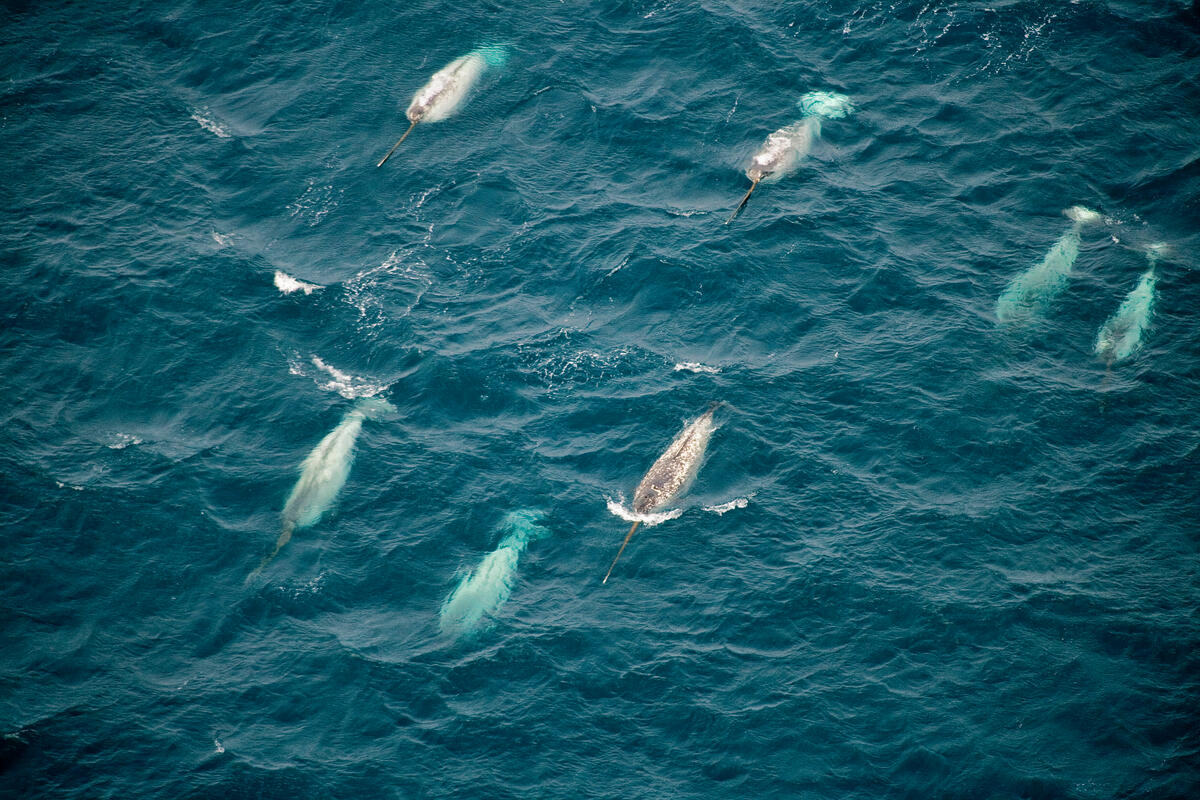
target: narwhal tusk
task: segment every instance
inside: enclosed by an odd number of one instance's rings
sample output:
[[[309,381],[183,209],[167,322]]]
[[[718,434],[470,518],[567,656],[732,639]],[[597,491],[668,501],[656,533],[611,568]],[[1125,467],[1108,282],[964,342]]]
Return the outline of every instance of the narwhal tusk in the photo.
[[[602,582],[602,585],[606,583],[620,557],[640,523],[642,522],[639,520],[633,523],[629,532],[625,538],[622,544]]]
[[[727,220],[725,224],[729,224],[736,217],[746,204],[759,182],[761,178],[753,181],[750,188]]]
[[[1101,413],[1105,413],[1106,407],[1106,391],[1111,375],[1113,360],[1111,356],[1106,361],[1106,368],[1100,389],[1100,400],[1099,409]]]
[[[249,584],[275,557],[284,545],[289,542],[295,527],[293,523],[285,523],[272,553],[264,557],[255,570],[250,573],[245,580],[244,584]]]
[[[396,143],[381,160],[377,165],[377,168],[382,166],[392,155],[404,140],[411,132],[417,123],[417,120],[413,120],[409,127]]]

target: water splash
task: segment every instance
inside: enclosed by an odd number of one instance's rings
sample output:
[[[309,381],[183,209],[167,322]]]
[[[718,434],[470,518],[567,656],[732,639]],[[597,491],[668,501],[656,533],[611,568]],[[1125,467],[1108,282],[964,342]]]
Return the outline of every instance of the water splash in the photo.
[[[717,374],[721,372],[720,368],[706,365],[698,362],[681,362],[674,365],[674,371],[687,371],[702,374]]]
[[[303,282],[277,269],[274,274],[274,284],[276,288],[284,294],[290,294],[298,291],[302,291],[307,295],[324,287],[319,285]]]
[[[342,396],[348,399],[371,397],[378,394],[386,387],[382,384],[373,383],[365,379],[344,372],[326,363],[318,356],[314,355],[311,359],[313,365],[330,376],[331,380],[320,384],[321,388],[328,391],[335,391]]]
[[[143,440],[135,435],[117,432],[110,435],[104,445],[110,449],[120,450],[130,446],[134,446],[142,444]]]
[[[683,512],[683,508],[676,508],[663,512],[646,513],[640,514],[626,507],[620,502],[611,498],[606,498],[606,506],[610,513],[628,522],[638,522],[647,527],[653,527],[667,521],[678,518]]]
[[[845,117],[854,111],[853,103],[848,96],[834,92],[824,91],[811,91],[802,96],[796,105],[805,116],[818,116],[830,119],[837,119]]]
[[[342,371],[327,363],[317,355],[312,355],[309,361],[317,371],[315,375],[297,353],[289,360],[289,372],[294,375],[312,378],[322,390],[335,392],[349,400],[372,397],[387,389],[385,384],[378,383]]]
[[[703,507],[703,511],[714,513],[720,516],[732,510],[746,508],[749,502],[749,497],[743,497],[734,499],[725,503]]]
[[[214,119],[209,111],[196,109],[191,115],[191,119],[195,121],[205,130],[215,135],[219,138],[227,139],[232,138],[232,134],[229,128],[220,122]]]

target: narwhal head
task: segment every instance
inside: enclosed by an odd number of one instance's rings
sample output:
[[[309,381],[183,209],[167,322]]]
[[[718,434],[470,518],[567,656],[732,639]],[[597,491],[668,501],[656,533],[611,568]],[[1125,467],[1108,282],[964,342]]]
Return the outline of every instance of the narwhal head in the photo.
[[[480,46],[473,53],[483,59],[489,68],[499,68],[505,66],[509,58],[509,49],[506,45],[498,44]]]
[[[762,180],[771,174],[771,170],[763,168],[757,164],[752,164],[746,171],[747,178],[756,183]]]
[[[1148,261],[1153,268],[1161,258],[1169,254],[1170,248],[1168,244],[1164,242],[1157,242],[1146,246],[1146,256]]]
[[[367,419],[377,420],[392,418],[398,414],[397,408],[384,398],[376,396],[362,397],[356,404],[352,413],[357,413]]]

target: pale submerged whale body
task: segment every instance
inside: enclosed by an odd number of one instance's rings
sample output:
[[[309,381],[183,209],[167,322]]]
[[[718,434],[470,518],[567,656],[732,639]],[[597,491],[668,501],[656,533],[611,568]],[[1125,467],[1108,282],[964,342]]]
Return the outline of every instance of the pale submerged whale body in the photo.
[[[386,155],[378,162],[377,167],[381,167],[391,156],[413,129],[418,122],[436,122],[445,119],[456,111],[488,68],[501,66],[507,61],[507,50],[500,46],[484,46],[456,59],[433,75],[430,79],[413,97],[406,111],[410,126]]]
[[[752,185],[725,223],[732,221],[746,204],[759,183],[775,182],[794,171],[801,160],[809,151],[814,140],[821,136],[821,118],[832,119],[844,117],[854,109],[848,96],[830,92],[811,92],[804,95],[797,104],[805,115],[802,119],[770,134],[755,155],[745,173]]]
[[[713,416],[719,404],[714,404],[703,414],[691,422],[678,434],[665,451],[654,463],[638,485],[634,493],[633,510],[636,514],[647,515],[659,511],[689,488],[699,469],[715,426]],[[620,557],[642,520],[635,520],[601,583],[606,583]]]
[[[1095,353],[1106,361],[1109,366],[1125,359],[1137,352],[1142,346],[1143,338],[1150,325],[1156,298],[1157,262],[1166,247],[1160,243],[1151,246],[1147,251],[1149,267],[1141,276],[1138,283],[1098,332],[1094,347]]]
[[[1103,218],[1096,212],[1080,206],[1074,206],[1062,212],[1074,222],[1051,248],[1040,262],[1014,278],[997,299],[995,313],[1000,323],[1013,323],[1027,320],[1044,310],[1066,288],[1070,272],[1078,255],[1082,228],[1086,225],[1100,222]]]
[[[281,513],[281,531],[274,549],[247,578],[247,582],[261,572],[289,540],[296,529],[305,528],[316,524],[332,505],[346,482],[352,465],[355,445],[365,419],[381,417],[395,412],[395,407],[382,398],[370,397],[359,400],[334,429],[324,437],[301,464],[301,474],[290,494]]]
[[[475,570],[464,575],[457,586],[444,602],[440,612],[440,627],[444,633],[455,635],[468,634],[486,625],[499,609],[509,598],[515,583],[519,558],[530,542],[549,535],[549,531],[539,524],[541,516],[538,512],[522,510],[509,513],[504,519],[504,526],[507,531],[496,550],[484,557]]]

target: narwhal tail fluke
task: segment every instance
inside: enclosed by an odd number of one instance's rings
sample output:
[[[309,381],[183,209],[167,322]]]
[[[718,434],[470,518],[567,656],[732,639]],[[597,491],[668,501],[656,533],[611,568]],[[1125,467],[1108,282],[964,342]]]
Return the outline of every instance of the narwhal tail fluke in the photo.
[[[605,585],[616,564],[633,535],[642,521],[639,520],[634,522],[630,529],[613,561],[608,570],[602,582]]]
[[[417,120],[413,120],[409,127],[396,143],[380,161],[377,165],[377,168],[382,166],[392,155],[409,134],[410,134],[417,123]]]
[[[265,567],[271,562],[281,549],[290,539],[295,526],[294,522],[286,522],[283,526],[281,533],[277,540],[275,547],[271,553],[263,558],[259,565],[246,577],[245,584],[249,583],[262,572]]]
[[[747,203],[751,195],[754,191],[760,180],[754,180],[750,188],[727,220],[725,224],[729,224],[737,216]]]

